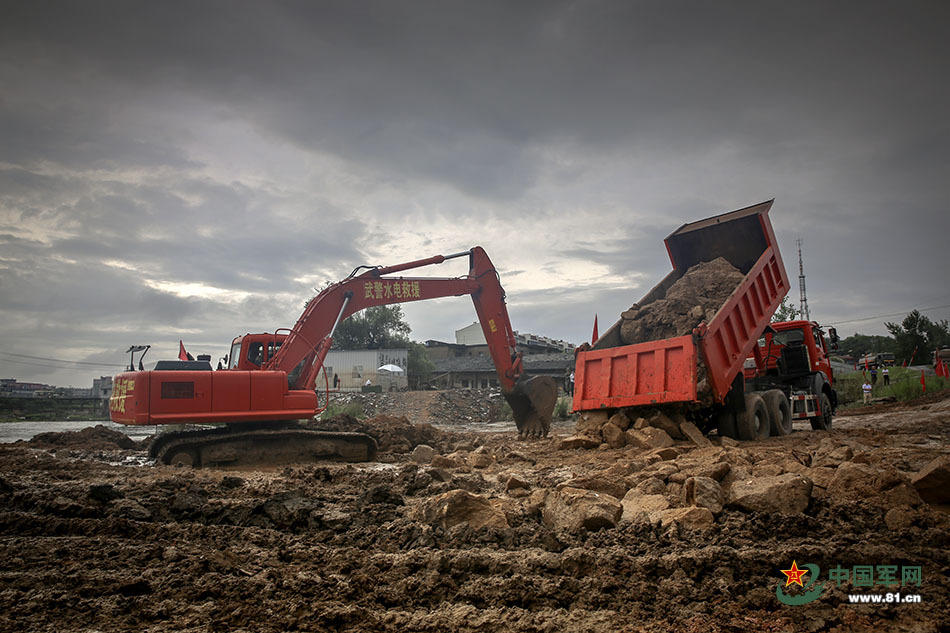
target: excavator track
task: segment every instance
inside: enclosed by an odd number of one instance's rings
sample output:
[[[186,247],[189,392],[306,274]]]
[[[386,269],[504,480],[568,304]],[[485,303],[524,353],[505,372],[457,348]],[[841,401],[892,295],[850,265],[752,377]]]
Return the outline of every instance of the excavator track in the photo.
[[[188,467],[224,467],[254,465],[271,465],[325,461],[361,462],[375,460],[378,446],[373,438],[362,433],[321,431],[292,425],[279,428],[222,427],[164,433],[156,436],[149,447],[149,456],[156,460],[156,464],[178,465]]]

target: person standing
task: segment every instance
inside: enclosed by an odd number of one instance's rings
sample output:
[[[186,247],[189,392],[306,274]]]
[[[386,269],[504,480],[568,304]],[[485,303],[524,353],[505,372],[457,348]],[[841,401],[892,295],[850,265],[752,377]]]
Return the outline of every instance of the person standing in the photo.
[[[872,386],[869,382],[865,382],[862,386],[863,394],[863,404],[870,404],[872,395]]]
[[[569,378],[569,392],[572,397],[574,393],[574,389],[575,377],[574,371],[571,371]]]
[[[871,381],[872,386],[876,385],[877,379],[877,367],[875,366],[871,367],[870,371]]]
[[[886,366],[882,368],[881,372],[883,380],[883,385],[887,387],[890,383],[889,374],[889,370]]]

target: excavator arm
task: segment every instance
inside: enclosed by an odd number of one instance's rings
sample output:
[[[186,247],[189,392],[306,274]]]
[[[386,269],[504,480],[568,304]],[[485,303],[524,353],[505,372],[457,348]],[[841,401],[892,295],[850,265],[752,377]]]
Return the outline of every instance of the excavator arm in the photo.
[[[310,301],[278,352],[261,369],[283,371],[296,378],[290,388],[311,391],[331,345],[336,328],[344,318],[369,307],[453,296],[471,295],[504,395],[512,408],[520,436],[544,436],[548,432],[557,395],[557,384],[549,377],[526,378],[505,303],[505,294],[491,260],[480,246],[470,250],[446,256],[441,255],[393,266],[358,269],[345,279],[328,287]],[[452,278],[407,277],[395,274],[467,255],[469,259],[469,275]]]

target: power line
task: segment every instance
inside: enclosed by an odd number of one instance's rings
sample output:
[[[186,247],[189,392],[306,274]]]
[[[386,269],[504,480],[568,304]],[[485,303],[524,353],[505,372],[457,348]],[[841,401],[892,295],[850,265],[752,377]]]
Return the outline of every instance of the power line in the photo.
[[[849,320],[832,322],[827,325],[838,325],[873,320],[883,318],[887,318],[905,315],[911,311],[906,310],[899,312],[873,316]],[[923,312],[946,308],[950,308],[950,304],[943,305],[925,308],[916,308],[912,309],[919,312]]]
[[[126,366],[124,364],[104,363],[85,361],[76,361],[27,355],[9,352],[0,352],[0,355],[13,357],[17,357],[5,359],[6,362],[17,362],[23,364],[37,364],[28,362],[29,361],[42,361],[56,363],[55,367],[63,367],[64,365],[77,366],[93,366],[113,368],[121,368]],[[29,359],[26,361],[16,360],[16,358],[25,359]],[[49,365],[39,365],[43,367]]]

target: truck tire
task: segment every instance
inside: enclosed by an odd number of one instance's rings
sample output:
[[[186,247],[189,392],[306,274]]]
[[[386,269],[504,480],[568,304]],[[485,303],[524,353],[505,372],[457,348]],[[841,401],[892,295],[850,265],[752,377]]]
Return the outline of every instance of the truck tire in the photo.
[[[759,394],[745,394],[745,410],[736,415],[736,428],[740,440],[747,440],[765,439],[769,437],[770,429],[769,415],[764,401]]]
[[[770,434],[773,436],[784,436],[792,433],[792,420],[789,400],[782,391],[777,389],[773,389],[765,392],[762,396],[769,414],[770,426]]]
[[[809,419],[813,430],[823,430],[830,431],[832,427],[832,418],[833,418],[830,399],[826,393],[821,393],[819,400],[820,403],[821,415]]]
[[[717,431],[720,437],[728,437],[732,439],[738,439],[736,428],[735,414],[730,409],[724,409],[718,413],[716,419],[717,427]]]

